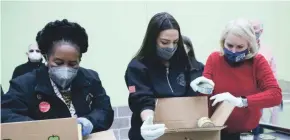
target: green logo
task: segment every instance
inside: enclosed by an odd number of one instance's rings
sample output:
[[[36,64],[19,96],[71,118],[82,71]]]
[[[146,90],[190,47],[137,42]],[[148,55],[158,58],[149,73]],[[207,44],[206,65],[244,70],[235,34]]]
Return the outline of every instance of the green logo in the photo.
[[[48,139],[49,140],[60,140],[60,137],[55,135],[51,135],[53,136],[49,136]]]

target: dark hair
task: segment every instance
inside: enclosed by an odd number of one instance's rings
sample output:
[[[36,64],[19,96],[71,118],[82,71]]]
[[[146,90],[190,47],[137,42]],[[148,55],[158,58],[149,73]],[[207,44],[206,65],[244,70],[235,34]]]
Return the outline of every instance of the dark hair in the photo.
[[[183,38],[183,42],[189,49],[188,56],[195,59],[195,55],[192,43],[190,39],[186,36],[183,35],[182,38]]]
[[[179,39],[178,44],[177,42],[178,47],[175,53],[171,59],[169,60],[172,62],[177,62],[177,64],[182,64],[184,67],[186,63],[179,63],[182,62],[188,62],[188,58],[185,51],[183,43],[179,25],[178,23],[173,16],[168,13],[164,12],[160,12],[162,13],[158,13],[152,17],[148,25],[146,33],[141,47],[137,53],[134,58],[136,59],[145,61],[151,63],[149,62],[154,62],[158,60],[158,57],[156,53],[157,45],[156,47],[157,41],[157,39],[161,31],[163,31],[169,29],[174,29],[178,30],[179,34]]]
[[[86,32],[84,28],[79,25],[79,24],[74,22],[70,22],[66,19],[62,19],[64,20],[57,20],[53,22],[50,22],[47,24],[45,26],[42,30],[37,33],[36,40],[41,51],[41,53],[46,55],[50,53],[52,50],[54,43],[56,43],[60,41],[63,41],[68,42],[76,46],[80,53],[81,54],[86,52],[88,47],[88,37]]]

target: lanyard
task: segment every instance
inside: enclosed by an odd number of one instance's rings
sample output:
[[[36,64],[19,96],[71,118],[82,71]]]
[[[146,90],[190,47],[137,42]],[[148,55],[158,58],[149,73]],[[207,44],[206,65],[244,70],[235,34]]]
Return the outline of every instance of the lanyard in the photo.
[[[50,79],[52,86],[54,90],[54,91],[58,97],[59,98],[64,102],[69,110],[72,117],[77,117],[75,109],[72,103],[72,102],[71,98],[70,101],[66,101],[63,96],[60,92],[58,88],[52,80]],[[72,94],[70,93],[65,93],[68,94]],[[69,90],[70,92],[70,89]]]

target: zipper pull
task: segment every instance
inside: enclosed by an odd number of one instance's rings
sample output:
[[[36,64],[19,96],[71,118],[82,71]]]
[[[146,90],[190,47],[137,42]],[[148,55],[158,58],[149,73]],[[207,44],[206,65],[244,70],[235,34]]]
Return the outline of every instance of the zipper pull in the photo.
[[[166,73],[169,74],[169,68],[167,66],[166,71]]]

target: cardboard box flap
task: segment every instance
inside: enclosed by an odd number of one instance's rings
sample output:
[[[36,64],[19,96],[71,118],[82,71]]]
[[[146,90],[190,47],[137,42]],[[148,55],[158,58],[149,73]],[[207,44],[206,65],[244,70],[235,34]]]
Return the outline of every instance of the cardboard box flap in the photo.
[[[154,118],[154,123],[164,123],[168,129],[190,128],[196,128],[197,126],[197,120],[202,117],[208,117],[208,101],[207,96],[197,96],[193,97],[183,97],[165,98],[161,98],[157,99],[156,104]]]
[[[225,126],[220,126],[222,127],[218,127],[206,128],[199,128],[185,129],[167,129],[165,133],[172,133],[187,132],[194,132],[201,131],[205,132],[210,131],[219,131],[225,128]]]
[[[236,106],[234,106],[227,102],[222,102],[216,109],[214,113],[213,114],[210,119],[211,119],[211,120],[215,125],[216,126],[223,126],[227,120],[231,113],[235,107]]]

